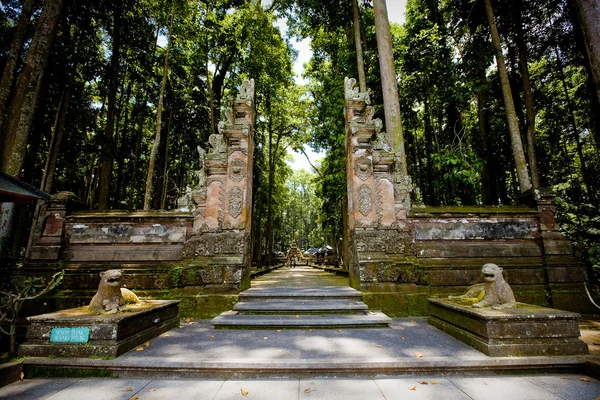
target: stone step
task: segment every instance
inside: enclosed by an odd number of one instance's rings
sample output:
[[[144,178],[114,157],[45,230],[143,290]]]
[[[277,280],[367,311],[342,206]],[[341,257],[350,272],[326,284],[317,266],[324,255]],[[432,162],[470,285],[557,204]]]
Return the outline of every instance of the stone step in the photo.
[[[239,294],[239,300],[244,301],[258,299],[307,299],[341,299],[358,301],[362,300],[362,292],[346,286],[319,286],[317,287],[283,287],[251,288]]]
[[[255,299],[247,301],[243,301],[236,304],[232,310],[245,314],[252,313],[346,313],[350,313],[368,310],[368,306],[363,302],[359,300],[335,299],[288,299],[271,298],[267,299]]]
[[[388,327],[392,320],[384,314],[378,311],[368,311],[357,314],[335,314],[313,315],[245,315],[235,311],[222,313],[222,314],[214,318],[211,322],[216,329],[254,329],[277,328],[348,328],[381,327]]]

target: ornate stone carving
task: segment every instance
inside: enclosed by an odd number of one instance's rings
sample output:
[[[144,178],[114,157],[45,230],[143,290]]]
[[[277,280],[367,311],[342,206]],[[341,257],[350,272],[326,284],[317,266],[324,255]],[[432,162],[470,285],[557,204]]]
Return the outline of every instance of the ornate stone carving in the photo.
[[[207,266],[199,270],[199,272],[203,285],[210,284],[223,284],[223,267],[219,266]]]
[[[366,216],[370,214],[372,210],[372,191],[370,187],[364,184],[359,187],[358,193],[359,197],[359,203],[358,208],[360,213],[364,216]]]
[[[242,211],[243,205],[243,194],[242,189],[238,187],[233,187],[229,192],[229,213],[234,219],[240,216]]]
[[[448,300],[466,300],[479,301],[471,306],[475,308],[488,307],[497,310],[507,309],[516,307],[516,302],[513,291],[503,277],[502,270],[498,265],[492,263],[488,263],[483,265],[481,272],[484,283],[470,286],[465,294],[458,296],[449,296]]]
[[[239,182],[243,180],[246,175],[245,171],[246,167],[246,162],[242,159],[237,158],[230,161],[230,165],[229,174],[230,179],[235,182]]]
[[[356,78],[349,78],[345,77],[345,96],[347,100],[360,101],[364,101],[368,106],[370,103],[370,96],[371,90],[369,89],[365,92],[360,92],[358,87],[356,87]]]
[[[243,253],[245,243],[248,243],[249,238],[249,234],[245,233],[227,231],[225,232],[205,232],[195,236],[186,243],[182,254],[184,258],[191,258],[201,256],[213,256],[223,254],[230,254],[234,255]]]
[[[389,146],[388,141],[387,135],[385,132],[381,132],[381,127],[379,127],[376,131],[375,137],[372,143],[373,149],[376,150],[384,151],[388,152],[392,151],[391,147]],[[381,119],[377,121],[381,122]]]
[[[209,142],[212,146],[209,151],[209,155],[213,156],[222,157],[226,155],[227,151],[227,144],[225,138],[222,134],[211,134],[209,138]]]
[[[254,78],[249,80],[245,80],[243,83],[239,93],[236,98],[236,103],[246,103],[250,107],[252,107],[254,98],[255,87]]]
[[[119,313],[121,306],[128,304],[139,304],[140,300],[134,293],[127,289],[121,287],[122,270],[112,269],[100,273],[101,278],[97,292],[92,299],[89,305],[89,310],[111,313]]]
[[[406,250],[405,237],[396,231],[392,230],[381,230],[377,231],[365,231],[357,232],[356,239],[357,252],[378,252],[390,254],[405,254]]]
[[[198,144],[197,149],[199,156],[199,170],[195,171],[198,179],[197,188],[198,189],[204,188],[206,185],[206,170],[205,165],[206,165],[205,161],[206,151],[199,145]]]
[[[354,169],[355,173],[362,181],[366,181],[372,174],[372,167],[371,160],[366,157],[360,157],[355,159],[354,165]]]

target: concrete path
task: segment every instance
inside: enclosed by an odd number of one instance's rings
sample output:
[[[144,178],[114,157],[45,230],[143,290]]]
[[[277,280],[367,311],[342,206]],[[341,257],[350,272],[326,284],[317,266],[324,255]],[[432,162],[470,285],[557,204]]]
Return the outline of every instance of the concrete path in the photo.
[[[279,287],[294,287],[317,286],[349,286],[349,281],[347,277],[339,276],[329,272],[307,266],[296,266],[295,268],[289,267],[280,268],[252,280],[251,284],[251,288]]]
[[[117,399],[132,400],[160,399],[177,400],[192,399],[196,400],[257,399],[261,400],[276,399],[362,400],[427,399],[451,400],[456,399],[509,400],[546,400],[561,399],[594,400],[600,396],[600,381],[580,375],[554,375],[547,375],[446,377],[442,376],[405,376],[376,379],[320,378],[252,379],[239,380],[201,379],[117,379],[105,378],[69,379],[33,379],[17,382],[0,389],[0,399],[26,400],[30,399],[73,400]]]

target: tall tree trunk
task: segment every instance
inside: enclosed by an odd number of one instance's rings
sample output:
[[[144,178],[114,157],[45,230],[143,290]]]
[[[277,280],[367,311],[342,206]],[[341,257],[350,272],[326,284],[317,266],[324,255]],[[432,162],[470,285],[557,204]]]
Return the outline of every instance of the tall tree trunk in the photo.
[[[392,43],[387,10],[385,0],[373,0],[374,16],[380,67],[383,94],[385,117],[385,121],[389,144],[395,152],[400,153],[401,165],[401,175],[408,175],[404,141],[402,128],[399,99],[392,48]]]
[[[108,78],[109,82],[106,124],[102,147],[102,154],[100,182],[100,188],[98,208],[101,211],[109,209],[110,187],[112,175],[112,167],[115,147],[114,143],[115,119],[117,100],[117,94],[119,83],[120,55],[121,37],[121,6],[117,0],[113,2],[114,7],[113,24],[113,37],[111,61]]]
[[[144,201],[144,210],[149,210],[152,194],[152,185],[154,173],[155,163],[161,140],[162,122],[163,101],[168,75],[168,65],[169,55],[172,44],[172,31],[175,14],[175,8],[173,7],[168,35],[169,35],[164,64],[163,73],[159,96],[159,100],[157,110],[156,133],[155,139],[151,151],[146,182]]]
[[[61,98],[56,113],[55,120],[53,125],[51,139],[40,186],[40,190],[48,193],[52,192],[53,183],[56,167],[57,160],[65,127],[67,112],[71,95],[71,91],[72,83],[70,74],[68,74]],[[39,237],[43,228],[39,219],[40,215],[45,214],[46,204],[43,200],[37,200],[33,218],[33,225],[30,231],[27,249],[28,252],[35,237]]]
[[[577,8],[579,20],[584,39],[585,45],[595,87],[596,95],[600,102],[600,13],[600,3],[596,0],[574,0]]]
[[[22,70],[17,81],[6,123],[0,170],[10,175],[20,177],[21,169],[24,162],[28,139],[42,79],[56,34],[64,0],[46,0]]]
[[[18,22],[15,28],[13,38],[7,55],[6,62],[0,84],[0,143],[2,143],[4,124],[8,107],[10,95],[14,86],[16,77],[16,73],[25,39],[25,35],[30,22],[33,11],[38,0],[24,0]]]
[[[484,0],[484,3],[491,33],[493,47],[496,53],[496,59],[498,70],[504,101],[507,123],[511,140],[512,149],[517,175],[519,190],[522,193],[532,188],[531,184],[521,139],[519,126],[506,66],[501,46],[500,39],[496,25],[490,0]]]
[[[129,103],[132,89],[132,82],[131,78],[127,84],[126,94],[122,100],[119,108],[120,112],[120,116],[117,120],[117,131],[116,140],[118,157],[117,158],[117,172],[116,187],[114,191],[115,195],[113,206],[118,208],[120,203],[125,199],[125,189],[126,185],[125,180],[125,169],[124,162],[130,153],[124,144],[129,141],[127,140],[130,111]],[[122,124],[119,123],[120,120],[124,120]]]
[[[269,151],[268,154],[269,172],[267,186],[268,184],[267,195],[267,215],[266,238],[265,246],[266,258],[267,265],[272,265],[273,237],[273,214],[272,205],[273,201],[272,196],[272,192],[274,181],[274,165],[273,158],[274,160],[273,141],[273,130],[270,95],[266,100],[266,108],[269,118],[267,126]]]
[[[593,179],[590,175],[585,157],[584,158],[583,147],[579,134],[579,129],[578,129],[573,106],[566,81],[564,70],[557,45],[555,43],[554,48],[557,61],[557,65],[561,80],[565,97],[569,111],[569,118],[571,125],[572,138],[575,142],[578,156],[580,160],[582,178],[586,186],[586,192],[590,200],[596,200],[597,195],[594,189]]]
[[[488,102],[488,94],[487,87],[483,86],[481,90],[477,93],[477,97],[478,117],[481,148],[481,154],[484,161],[484,168],[482,172],[482,201],[484,205],[492,205],[497,204],[498,194],[496,190],[496,183],[494,178],[493,180],[495,166],[492,162],[493,155],[491,147],[489,143],[489,122],[487,110]],[[480,77],[483,83],[486,81],[486,75],[484,70],[480,70]]]
[[[361,41],[360,18],[359,10],[357,0],[352,0],[353,14],[353,18],[354,38],[356,50],[357,64],[360,92],[366,92],[367,88],[366,83],[364,63],[362,45]]]
[[[526,126],[527,152],[531,177],[531,181],[533,189],[538,189],[540,185],[539,173],[537,159],[535,143],[535,122],[536,114],[532,88],[528,66],[528,53],[524,36],[522,17],[522,5],[520,1],[516,1],[518,9],[517,14],[516,35],[519,54],[519,64],[523,86],[526,111]]]

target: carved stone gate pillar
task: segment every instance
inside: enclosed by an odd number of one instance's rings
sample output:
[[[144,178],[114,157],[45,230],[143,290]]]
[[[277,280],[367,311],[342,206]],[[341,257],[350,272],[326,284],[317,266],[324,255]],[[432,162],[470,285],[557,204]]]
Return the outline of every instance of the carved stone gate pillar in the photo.
[[[383,122],[379,119],[373,119],[374,109],[370,105],[369,90],[360,93],[355,79],[345,78],[345,99],[348,214],[348,232],[350,248],[350,282],[353,287],[373,291],[386,291],[390,283],[401,283],[406,269],[412,267],[413,261],[409,256],[408,247],[411,241],[405,215],[410,205],[410,177],[403,175],[399,158],[392,150],[387,141],[387,136],[382,130]]]
[[[254,101],[254,80],[244,81],[242,89],[225,113],[226,119],[218,124],[218,133],[209,137],[210,148],[207,154],[199,147],[200,160],[199,183],[193,194],[196,205],[192,238],[186,243],[184,250],[184,258],[190,259],[191,265],[199,270],[203,286],[216,292],[236,292],[249,286],[251,255],[250,233],[251,229],[252,193]]]

